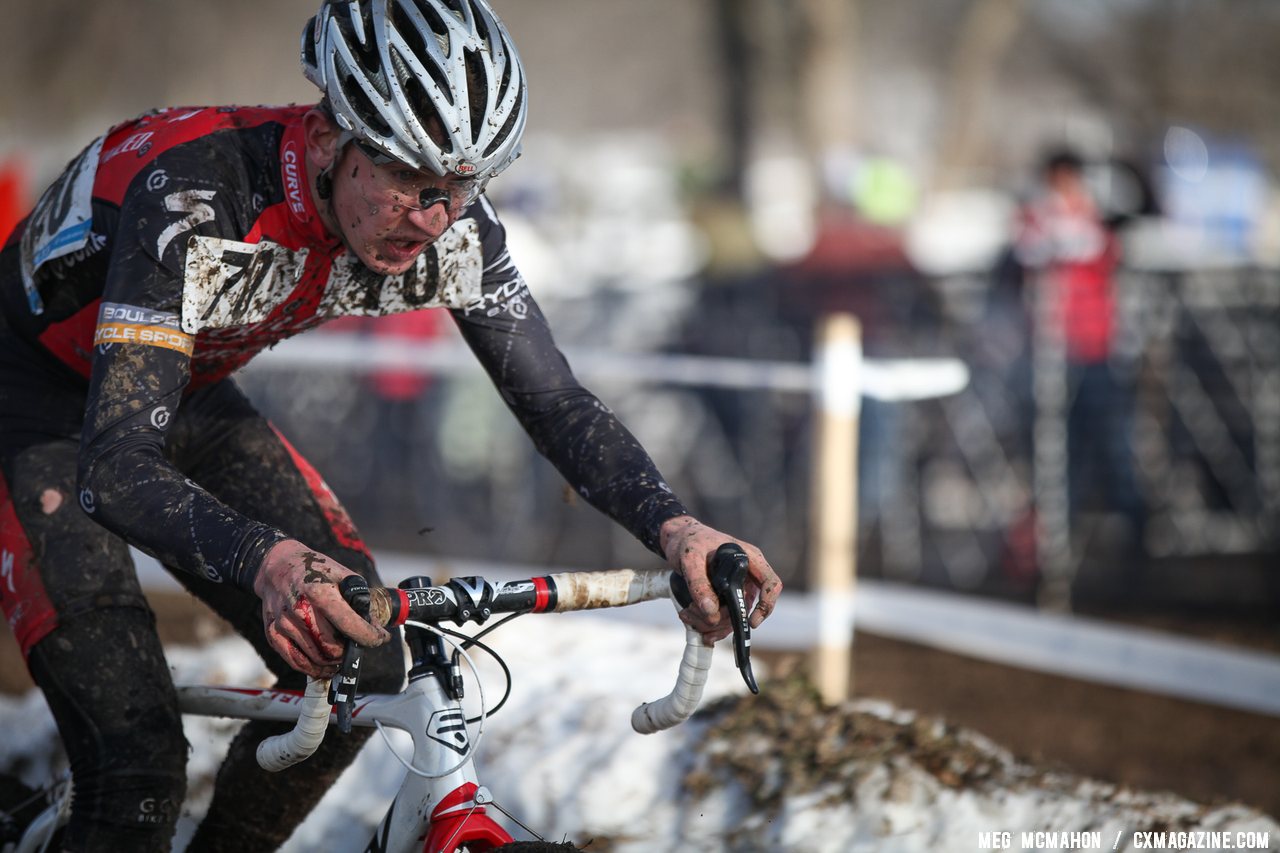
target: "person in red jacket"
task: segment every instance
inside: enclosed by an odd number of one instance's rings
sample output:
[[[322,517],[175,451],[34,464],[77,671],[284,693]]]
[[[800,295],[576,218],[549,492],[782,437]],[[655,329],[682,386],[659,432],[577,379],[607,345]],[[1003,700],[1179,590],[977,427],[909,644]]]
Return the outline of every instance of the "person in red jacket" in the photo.
[[[1120,256],[1116,234],[1106,225],[1086,181],[1083,159],[1073,151],[1064,149],[1050,153],[1041,166],[1039,191],[1021,210],[1015,248],[1020,262],[1041,272],[1040,286],[1052,289],[1038,296],[1055,300],[1055,319],[1064,344],[1067,369],[1069,501],[1074,515],[1091,505],[1120,511],[1129,523],[1130,546],[1140,550],[1145,524],[1145,508],[1135,477],[1132,443],[1134,398],[1130,379],[1118,367],[1114,345],[1117,323],[1116,272]]]

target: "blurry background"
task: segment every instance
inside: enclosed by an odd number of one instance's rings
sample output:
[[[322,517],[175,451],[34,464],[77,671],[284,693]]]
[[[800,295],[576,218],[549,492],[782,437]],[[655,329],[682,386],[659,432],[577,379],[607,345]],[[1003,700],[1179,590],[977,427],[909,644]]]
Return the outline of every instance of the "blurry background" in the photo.
[[[1280,196],[1276,194],[1280,7],[1267,0],[896,0],[493,0],[528,65],[531,115],[524,156],[489,192],[508,226],[512,251],[566,347],[808,362],[817,318],[837,309],[860,316],[868,358],[960,357],[972,381],[960,395],[913,403],[866,402],[860,430],[860,574],[1096,615],[1280,650],[1276,515],[1280,488]],[[252,368],[242,384],[328,479],[375,549],[489,560],[589,567],[653,561],[629,537],[571,496],[477,376],[356,375]],[[315,2],[2,1],[0,17],[0,230],[88,140],[114,122],[157,105],[307,102],[316,94],[297,69],[298,36]],[[760,544],[793,590],[806,587],[812,401],[805,395],[596,381],[591,385],[637,434],[696,515]],[[1128,769],[1101,755],[1124,714],[1136,730],[1180,720],[1253,732],[1195,792],[1266,799],[1240,762],[1280,754],[1272,719],[1180,706],[1138,713],[1127,705],[1091,730],[1065,737],[1059,722],[1005,714],[1012,742],[1114,777],[1173,786],[1206,769],[1204,755],[1169,767],[1147,754]],[[974,694],[925,695],[900,682],[910,666],[935,683],[986,684],[958,658],[924,663],[881,644],[859,688],[901,689],[900,700],[981,718],[984,705]],[[427,315],[335,324],[339,333],[421,340],[455,336],[447,317]],[[1053,151],[1078,155],[1091,206],[1055,203],[1040,166]],[[1066,699],[1061,683],[1018,686],[1083,720],[1099,698]]]

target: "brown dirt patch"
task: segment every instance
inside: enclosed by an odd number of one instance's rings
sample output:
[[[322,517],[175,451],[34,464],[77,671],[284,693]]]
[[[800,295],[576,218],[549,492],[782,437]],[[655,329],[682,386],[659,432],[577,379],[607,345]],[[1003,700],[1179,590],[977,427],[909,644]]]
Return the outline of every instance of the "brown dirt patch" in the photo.
[[[1276,783],[1280,757],[1280,719],[997,665],[912,644],[859,633],[855,644],[854,681],[856,697],[887,699],[900,707],[945,718],[947,723],[977,731],[1035,765],[1054,765],[1097,779],[1150,791],[1167,790],[1203,803],[1240,801],[1273,816],[1280,815],[1280,787]],[[784,667],[799,664],[798,656],[769,656]]]

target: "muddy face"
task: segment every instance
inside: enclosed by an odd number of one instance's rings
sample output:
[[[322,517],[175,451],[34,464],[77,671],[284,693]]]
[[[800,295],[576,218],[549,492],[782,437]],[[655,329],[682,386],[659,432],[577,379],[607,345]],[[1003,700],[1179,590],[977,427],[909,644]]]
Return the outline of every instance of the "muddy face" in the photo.
[[[417,197],[410,180],[403,181],[403,188],[398,187],[384,167],[377,167],[354,145],[347,145],[333,170],[332,212],[347,246],[367,268],[382,275],[397,275],[409,269],[421,253],[453,224],[461,213],[442,201],[424,209],[416,209]]]

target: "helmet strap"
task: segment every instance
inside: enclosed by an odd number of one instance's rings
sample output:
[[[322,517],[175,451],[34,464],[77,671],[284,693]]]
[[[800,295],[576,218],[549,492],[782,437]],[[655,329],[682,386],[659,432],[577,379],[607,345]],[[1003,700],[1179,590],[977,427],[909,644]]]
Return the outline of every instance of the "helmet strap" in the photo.
[[[316,194],[325,204],[327,219],[337,231],[336,235],[353,259],[358,257],[343,231],[333,206],[333,171],[337,166],[346,144],[339,143],[338,149],[332,162],[317,173],[315,178]]]
[[[320,199],[327,201],[331,199],[333,191],[333,182],[332,173],[333,163],[319,172],[316,176],[316,192]]]

